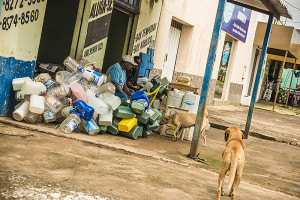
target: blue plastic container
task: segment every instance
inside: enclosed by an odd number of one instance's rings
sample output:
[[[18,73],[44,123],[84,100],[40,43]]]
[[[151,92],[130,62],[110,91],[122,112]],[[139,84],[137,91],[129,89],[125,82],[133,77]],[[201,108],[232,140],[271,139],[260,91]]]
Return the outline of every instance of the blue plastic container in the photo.
[[[147,102],[147,105],[145,105],[145,109],[146,111],[149,107],[149,100],[147,95],[144,91],[141,91],[137,92],[133,94],[132,95],[131,99],[132,101],[135,100],[143,99],[144,100]]]
[[[94,112],[94,108],[87,105],[84,101],[80,100],[78,100],[73,104],[73,108],[77,110],[81,115],[82,118],[86,121],[88,121],[92,119]]]

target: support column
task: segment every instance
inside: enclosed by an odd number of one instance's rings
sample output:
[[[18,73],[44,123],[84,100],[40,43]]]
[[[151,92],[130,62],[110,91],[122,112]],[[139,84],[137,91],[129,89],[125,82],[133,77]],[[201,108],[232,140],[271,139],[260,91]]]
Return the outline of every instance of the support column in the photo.
[[[207,60],[203,83],[201,93],[197,115],[194,131],[191,146],[189,155],[192,156],[196,156],[198,152],[198,143],[200,134],[200,127],[202,127],[205,107],[210,85],[212,73],[215,59],[215,55],[221,27],[223,14],[226,1],[227,0],[219,0],[219,3],[213,31],[211,41],[208,58]]]
[[[275,98],[274,101],[272,110],[274,111],[276,104],[277,99],[280,86],[282,77],[283,71],[285,65],[288,52],[289,51],[286,51],[283,64],[282,65],[280,71],[280,77],[276,87],[277,87],[276,92]]]
[[[274,18],[273,14],[270,14],[269,17],[265,35],[261,54],[257,71],[256,77],[252,94],[251,101],[249,109],[248,114],[246,125],[244,135],[247,140],[251,123],[251,122],[253,111],[254,106],[257,94],[258,86],[259,85],[262,68],[266,52],[269,39],[271,31],[273,19]]]

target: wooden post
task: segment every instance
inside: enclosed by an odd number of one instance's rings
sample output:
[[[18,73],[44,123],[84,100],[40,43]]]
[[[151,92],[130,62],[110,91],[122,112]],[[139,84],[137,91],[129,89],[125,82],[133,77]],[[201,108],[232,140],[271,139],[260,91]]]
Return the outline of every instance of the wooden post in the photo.
[[[282,78],[283,71],[285,64],[288,52],[289,51],[286,51],[283,64],[282,65],[280,71],[280,78],[277,84],[276,94],[275,97],[273,105],[273,109],[272,110],[274,111],[276,104],[278,94],[281,82],[281,78]]]
[[[290,93],[290,89],[291,87],[294,74],[295,69],[296,67],[296,63],[297,59],[295,57],[295,61],[292,72],[290,84],[287,97],[286,102],[286,107],[288,102],[288,101]]]

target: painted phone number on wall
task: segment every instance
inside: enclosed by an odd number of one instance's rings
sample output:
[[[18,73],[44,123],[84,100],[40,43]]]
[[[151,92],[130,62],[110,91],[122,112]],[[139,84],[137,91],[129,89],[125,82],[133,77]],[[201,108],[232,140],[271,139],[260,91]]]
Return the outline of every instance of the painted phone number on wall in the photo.
[[[28,6],[35,5],[33,4],[43,2],[46,0],[4,0],[3,3],[3,5],[5,9],[5,11],[7,11],[19,8],[23,8],[25,3],[27,2]]]
[[[32,10],[30,11],[24,12],[20,15],[17,14],[6,17],[5,16],[1,22],[0,20],[0,26],[3,28],[1,29],[7,31],[14,26],[15,27],[17,27],[18,23],[20,22],[21,25],[27,24],[38,20],[39,15],[39,11],[37,8],[36,10]]]

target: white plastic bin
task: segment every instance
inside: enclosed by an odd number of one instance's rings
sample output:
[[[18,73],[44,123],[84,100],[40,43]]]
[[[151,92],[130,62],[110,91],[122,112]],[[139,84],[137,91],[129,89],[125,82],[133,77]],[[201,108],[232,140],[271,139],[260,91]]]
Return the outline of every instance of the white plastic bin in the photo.
[[[43,113],[45,108],[44,105],[44,97],[42,96],[35,95],[31,95],[30,100],[30,105],[29,109],[32,113],[36,113],[39,114]]]
[[[25,77],[21,78],[17,78],[12,80],[12,84],[13,88],[14,91],[18,91],[21,90],[23,83],[24,85],[25,80],[31,81],[32,80],[28,77]]]
[[[112,124],[112,119],[113,115],[112,117],[113,110],[109,109],[111,110],[108,110],[105,114],[101,114],[99,115],[98,124],[100,125],[111,126]]]
[[[184,95],[184,93],[178,90],[173,90],[175,91],[170,91],[168,94],[167,105],[170,106],[179,108],[181,107],[181,103]]]
[[[181,108],[189,110],[189,114],[190,113],[196,114],[197,113],[200,97],[199,95],[194,94],[191,92],[186,92],[184,96],[181,104]]]

